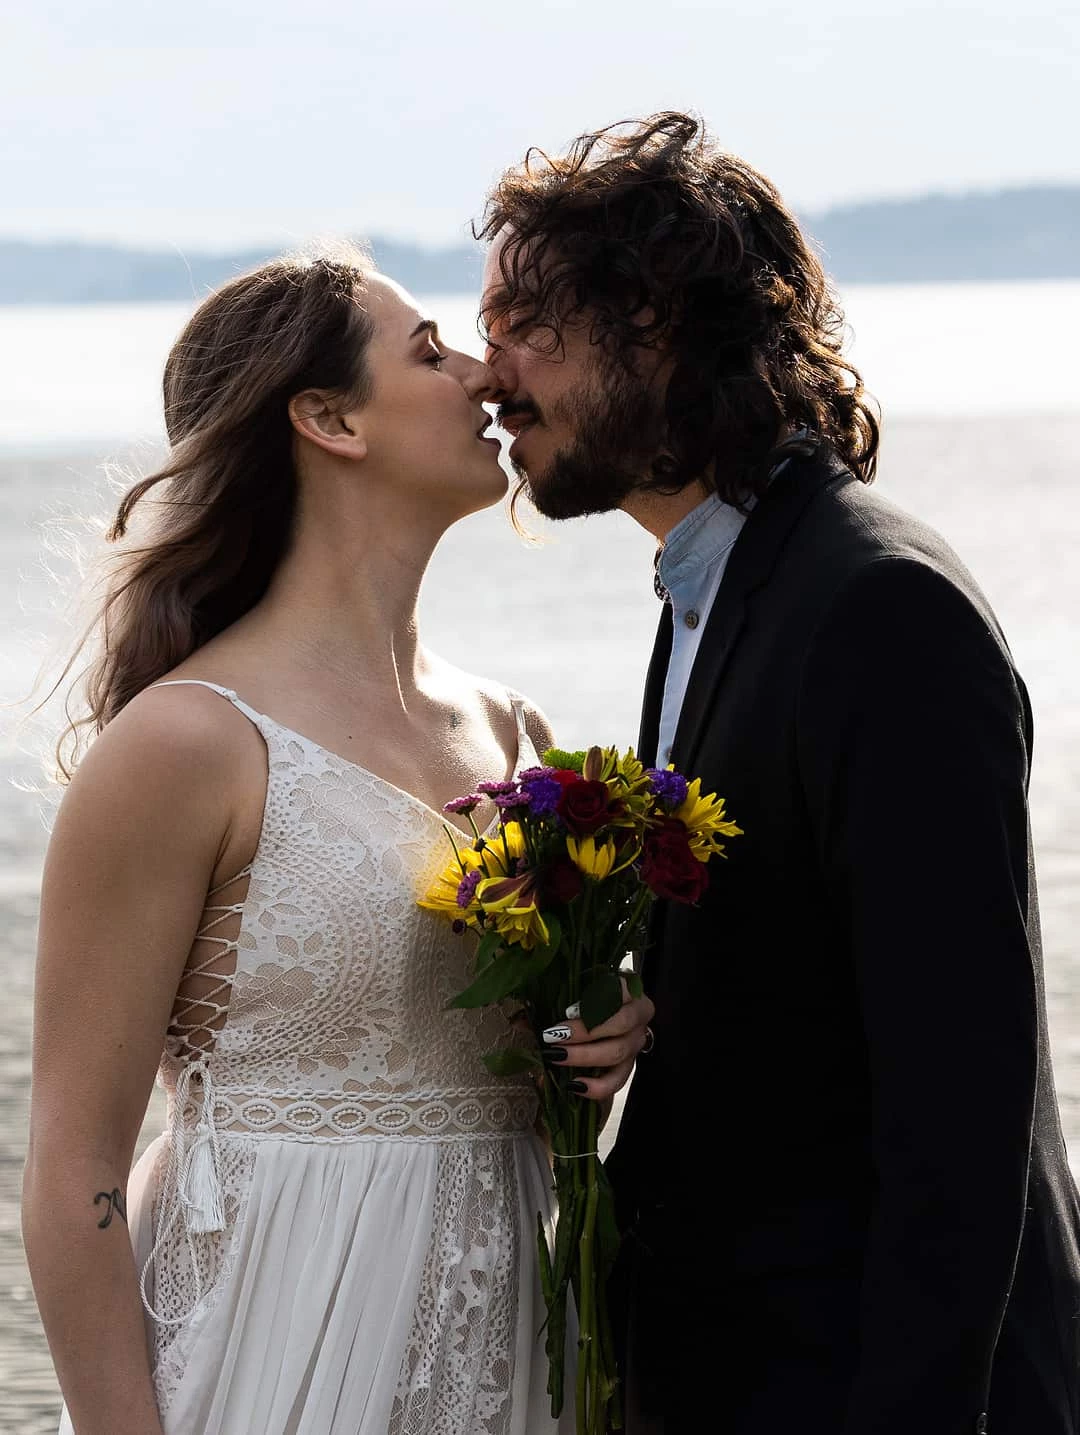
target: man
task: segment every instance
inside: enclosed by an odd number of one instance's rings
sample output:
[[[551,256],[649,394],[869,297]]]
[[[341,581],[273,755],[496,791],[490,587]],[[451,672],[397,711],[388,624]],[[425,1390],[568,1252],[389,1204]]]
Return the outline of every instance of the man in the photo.
[[[1080,1214],[1062,1140],[1047,1041],[1036,894],[1027,808],[1032,719],[1026,692],[985,596],[940,536],[872,491],[879,428],[858,375],[841,355],[842,319],[816,258],[772,185],[740,159],[720,152],[691,117],[669,114],[581,138],[564,158],[532,160],[497,183],[480,234],[491,242],[482,301],[512,460],[540,511],[556,519],[621,507],[656,535],[662,617],[646,688],[639,755],[704,780],[742,827],[699,905],[660,912],[642,972],[656,1007],[654,1048],[640,1060],[609,1165],[625,1234],[611,1292],[621,1334],[626,1435],[725,1431],[738,1435],[1076,1435],[1080,1428]]]

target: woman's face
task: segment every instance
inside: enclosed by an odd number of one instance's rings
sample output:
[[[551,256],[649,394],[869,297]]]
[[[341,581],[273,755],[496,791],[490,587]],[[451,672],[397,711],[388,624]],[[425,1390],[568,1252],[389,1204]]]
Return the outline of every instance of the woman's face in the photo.
[[[367,285],[366,303],[375,325],[367,357],[373,392],[356,414],[368,448],[364,466],[368,475],[383,477],[396,493],[414,495],[428,513],[439,513],[449,521],[497,502],[507,492],[507,477],[500,464],[500,442],[483,434],[493,420],[481,405],[497,392],[494,374],[484,363],[442,343],[435,323],[398,284],[381,275],[373,275]]]

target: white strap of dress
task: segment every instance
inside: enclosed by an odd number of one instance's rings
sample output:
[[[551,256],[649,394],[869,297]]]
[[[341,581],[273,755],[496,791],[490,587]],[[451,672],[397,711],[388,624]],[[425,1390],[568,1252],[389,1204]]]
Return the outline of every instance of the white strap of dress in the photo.
[[[218,694],[227,700],[253,722],[257,727],[261,726],[262,716],[239,698],[235,691],[205,680],[187,679],[185,680],[165,680],[148,686],[152,688],[161,688],[169,686],[190,685],[202,686]]]
[[[508,690],[517,730],[518,758],[516,766],[518,770],[531,766],[534,760],[538,764],[540,759],[527,728],[525,717],[525,709],[526,703],[524,698]]]

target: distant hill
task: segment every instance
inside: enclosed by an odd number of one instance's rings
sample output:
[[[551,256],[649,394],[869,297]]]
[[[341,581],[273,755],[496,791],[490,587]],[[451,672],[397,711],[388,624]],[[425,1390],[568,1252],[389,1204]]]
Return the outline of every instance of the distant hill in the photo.
[[[840,283],[945,280],[1055,279],[1080,277],[1080,186],[1035,187],[950,196],[943,195],[843,206],[806,219],[803,225],[816,241],[829,271]]]
[[[160,300],[188,300],[279,253],[282,247],[216,253],[181,250],[147,250],[72,241],[41,242],[0,239],[0,304],[57,304]],[[483,257],[478,244],[431,250],[381,239],[367,243],[378,266],[406,287],[420,294],[470,292],[478,289]]]
[[[839,283],[1056,278],[1080,277],[1080,185],[1034,187],[845,205],[802,219],[822,255],[827,269]],[[0,240],[0,304],[65,303],[193,298],[277,252],[272,248],[220,253],[136,249],[71,241],[43,242]],[[431,249],[375,238],[369,243],[379,267],[419,294],[476,292],[482,257],[477,244]]]

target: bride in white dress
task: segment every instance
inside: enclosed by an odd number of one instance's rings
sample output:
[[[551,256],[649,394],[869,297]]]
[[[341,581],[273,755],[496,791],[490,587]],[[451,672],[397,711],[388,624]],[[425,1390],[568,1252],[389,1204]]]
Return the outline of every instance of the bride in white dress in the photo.
[[[552,1181],[529,1079],[494,1079],[479,1058],[494,1042],[519,1039],[503,1013],[444,1010],[465,979],[466,945],[416,901],[445,862],[444,803],[485,779],[534,765],[552,737],[541,714],[518,695],[453,668],[422,646],[415,627],[418,591],[430,553],[450,523],[501,498],[507,486],[483,405],[495,392],[489,368],[443,346],[430,317],[354,252],[271,262],[204,301],[173,349],[164,377],[169,461],[124,499],[115,535],[125,540],[101,609],[86,693],[86,725],[94,734],[61,803],[47,855],[40,920],[31,1127],[23,1206],[26,1253],[65,1403],[60,1430],[81,1435],[532,1435],[573,1429],[572,1400],[559,1422],[551,1419],[535,1244],[537,1212],[553,1220]],[[568,1063],[600,1073],[583,1077],[585,1095],[605,1101],[627,1081],[653,1007],[641,998],[591,1034],[571,1020]],[[128,1174],[155,1073],[169,1095],[168,1127]],[[480,599],[483,556],[461,588]]]

